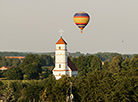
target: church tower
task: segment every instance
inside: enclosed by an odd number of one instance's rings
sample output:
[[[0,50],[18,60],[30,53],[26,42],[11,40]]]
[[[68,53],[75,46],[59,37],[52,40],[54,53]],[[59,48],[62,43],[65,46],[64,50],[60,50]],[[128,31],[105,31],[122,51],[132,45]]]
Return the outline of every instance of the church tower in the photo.
[[[67,44],[62,37],[62,35],[56,44],[55,59],[55,67],[53,71],[54,76],[55,74],[56,79],[58,79],[62,76],[60,75],[66,75],[67,65]]]
[[[59,40],[58,40],[56,44],[55,57],[55,68],[53,69],[53,73],[56,79],[60,79],[62,75],[66,75],[71,77],[72,76],[77,76],[78,75],[78,71],[74,64],[72,62],[67,56],[67,44],[63,38],[62,39],[62,35]]]

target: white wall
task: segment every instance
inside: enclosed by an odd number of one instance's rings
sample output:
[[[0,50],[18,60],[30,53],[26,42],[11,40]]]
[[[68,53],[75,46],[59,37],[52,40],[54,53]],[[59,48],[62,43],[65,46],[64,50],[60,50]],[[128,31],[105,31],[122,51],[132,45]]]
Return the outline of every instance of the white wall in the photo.
[[[62,75],[66,75],[67,65],[67,45],[63,44],[56,44],[55,58],[55,69],[54,67],[53,73],[56,78],[57,79],[61,78]],[[61,65],[60,69],[59,66],[59,65]]]

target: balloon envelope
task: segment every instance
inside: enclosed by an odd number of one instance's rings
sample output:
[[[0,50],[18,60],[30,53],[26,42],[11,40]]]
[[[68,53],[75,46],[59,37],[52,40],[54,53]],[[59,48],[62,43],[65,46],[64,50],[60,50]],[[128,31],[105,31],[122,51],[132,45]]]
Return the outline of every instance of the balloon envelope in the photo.
[[[76,25],[81,29],[81,34],[84,28],[88,23],[90,19],[90,16],[85,12],[79,12],[75,14],[73,18]]]

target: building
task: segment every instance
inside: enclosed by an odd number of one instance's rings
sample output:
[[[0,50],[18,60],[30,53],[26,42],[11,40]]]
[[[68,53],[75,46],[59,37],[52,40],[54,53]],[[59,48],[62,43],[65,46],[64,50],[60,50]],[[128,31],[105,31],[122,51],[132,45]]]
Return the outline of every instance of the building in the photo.
[[[9,66],[2,66],[0,69],[1,70],[6,70],[10,68]]]
[[[71,77],[72,76],[77,76],[78,75],[78,71],[74,64],[72,62],[69,58],[68,56],[67,58],[67,44],[63,38],[62,39],[62,35],[59,40],[58,40],[56,44],[55,59],[55,68],[53,69],[53,73],[56,78],[57,79],[61,78],[62,75],[66,75]]]
[[[26,57],[24,56],[5,56],[5,58],[12,58],[10,59],[15,58],[17,58],[21,60],[22,60]]]

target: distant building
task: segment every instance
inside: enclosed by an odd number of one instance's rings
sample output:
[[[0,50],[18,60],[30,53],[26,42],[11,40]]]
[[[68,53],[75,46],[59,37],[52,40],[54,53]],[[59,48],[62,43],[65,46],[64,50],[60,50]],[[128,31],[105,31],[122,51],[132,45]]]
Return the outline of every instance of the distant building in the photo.
[[[55,68],[53,69],[53,73],[56,78],[56,79],[60,79],[62,75],[66,75],[71,77],[72,76],[77,76],[78,75],[78,71],[74,64],[72,62],[69,58],[68,56],[67,58],[67,44],[61,36],[60,38],[57,42],[56,44],[55,59]]]
[[[104,62],[102,60],[102,65],[104,65]]]
[[[26,57],[24,56],[5,56],[5,58],[17,58],[21,60],[22,60]]]
[[[2,66],[0,69],[1,70],[6,70],[10,68],[9,66]]]

